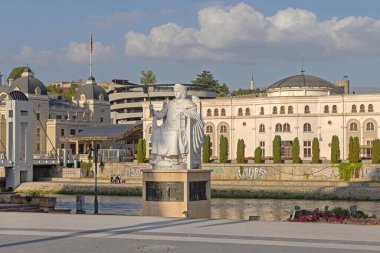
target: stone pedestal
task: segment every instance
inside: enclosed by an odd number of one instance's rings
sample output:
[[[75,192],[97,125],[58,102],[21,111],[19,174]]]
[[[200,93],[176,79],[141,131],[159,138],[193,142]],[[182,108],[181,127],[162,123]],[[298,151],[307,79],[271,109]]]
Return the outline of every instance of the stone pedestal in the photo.
[[[143,176],[143,187],[142,216],[174,217],[203,218],[211,218],[211,170],[204,170],[200,169],[192,170],[164,169],[166,170],[155,169],[153,170],[142,170]]]

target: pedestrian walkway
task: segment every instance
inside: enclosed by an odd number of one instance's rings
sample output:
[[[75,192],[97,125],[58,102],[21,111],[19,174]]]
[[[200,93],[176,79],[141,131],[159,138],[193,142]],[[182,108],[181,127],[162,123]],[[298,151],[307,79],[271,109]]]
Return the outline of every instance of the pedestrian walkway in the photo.
[[[30,253],[45,252],[74,252],[78,253],[87,252],[187,252],[266,252],[270,253],[283,252],[352,252],[380,252],[380,226],[370,226],[326,224],[315,224],[280,222],[267,222],[223,220],[189,219],[180,219],[136,216],[86,215],[25,213],[0,213],[0,253],[26,252]]]

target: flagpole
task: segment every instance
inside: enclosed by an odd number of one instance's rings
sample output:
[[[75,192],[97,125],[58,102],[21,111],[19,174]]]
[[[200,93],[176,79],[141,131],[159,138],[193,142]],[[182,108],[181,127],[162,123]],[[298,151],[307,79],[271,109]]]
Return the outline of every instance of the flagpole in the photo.
[[[90,76],[92,76],[92,56],[93,44],[92,37],[92,33],[91,31],[90,38]]]

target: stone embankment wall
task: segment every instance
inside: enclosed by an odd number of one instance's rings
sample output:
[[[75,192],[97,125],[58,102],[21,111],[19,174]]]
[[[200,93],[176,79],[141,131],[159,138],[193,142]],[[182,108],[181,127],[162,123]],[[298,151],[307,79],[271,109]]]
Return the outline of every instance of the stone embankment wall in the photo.
[[[338,167],[336,165],[316,164],[301,164],[297,165],[285,164],[278,165],[270,164],[203,164],[202,169],[209,169],[213,170],[211,175],[213,180],[245,180],[260,181],[264,180],[277,181],[341,181]],[[119,163],[108,163],[102,172],[99,171],[99,177],[108,178],[112,175],[120,175],[125,180],[141,180],[142,170],[151,168],[149,164]],[[363,164],[362,168],[356,178],[352,178],[351,181],[380,181],[380,165]]]

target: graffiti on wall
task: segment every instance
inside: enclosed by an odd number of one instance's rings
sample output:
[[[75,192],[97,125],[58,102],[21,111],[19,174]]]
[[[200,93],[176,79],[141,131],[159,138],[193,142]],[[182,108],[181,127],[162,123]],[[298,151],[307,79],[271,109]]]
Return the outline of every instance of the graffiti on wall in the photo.
[[[140,177],[142,174],[141,169],[137,168],[131,168],[130,171],[130,177]]]
[[[217,174],[223,174],[224,173],[224,169],[222,168],[210,168],[212,169],[212,173]]]
[[[367,168],[366,171],[366,177],[370,179],[371,180],[380,180],[380,168],[374,167],[376,168]]]
[[[237,173],[240,179],[250,179],[254,180],[259,179],[264,179],[266,178],[267,170],[263,168],[257,167],[242,167],[237,169]]]

